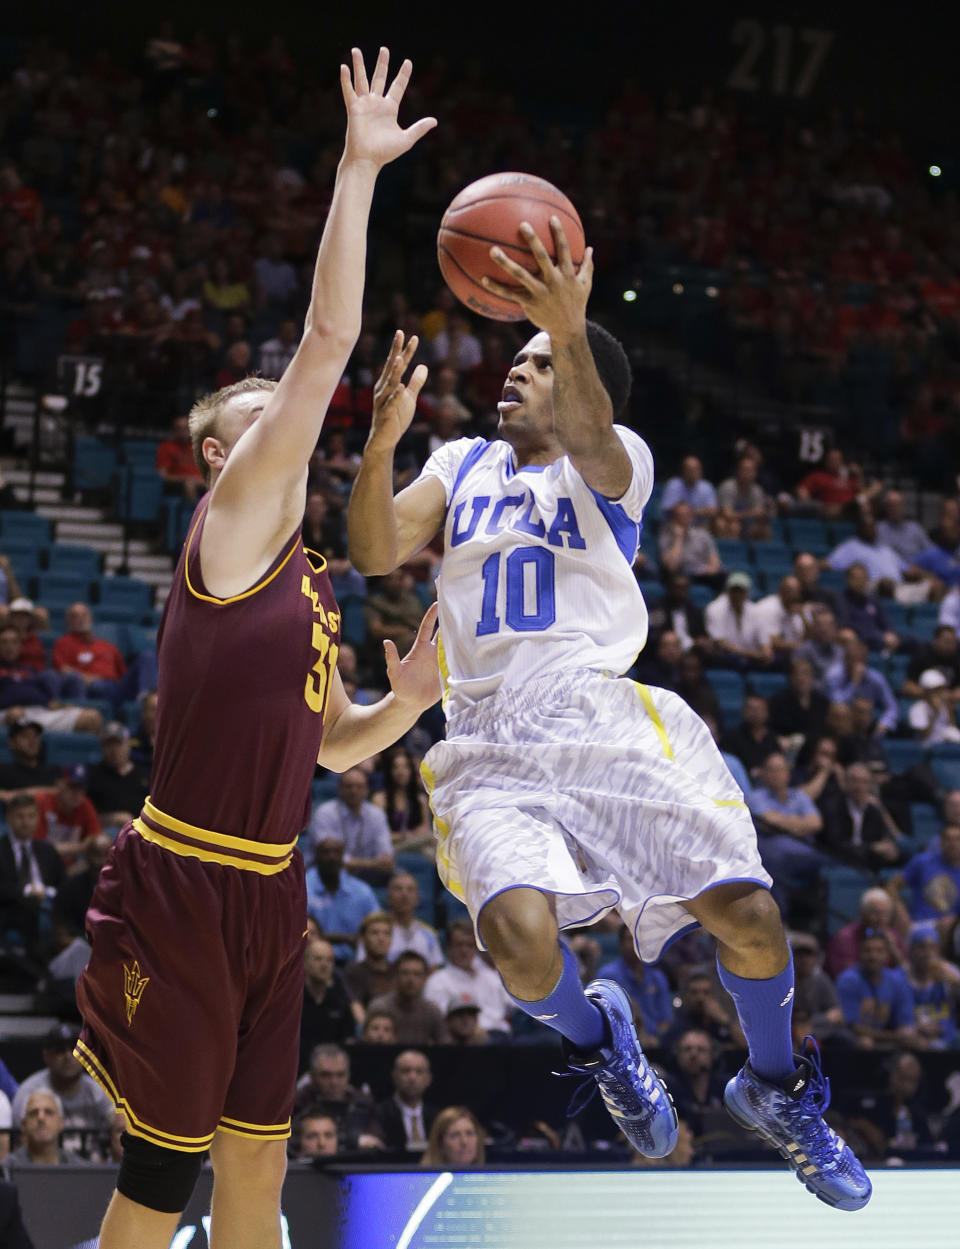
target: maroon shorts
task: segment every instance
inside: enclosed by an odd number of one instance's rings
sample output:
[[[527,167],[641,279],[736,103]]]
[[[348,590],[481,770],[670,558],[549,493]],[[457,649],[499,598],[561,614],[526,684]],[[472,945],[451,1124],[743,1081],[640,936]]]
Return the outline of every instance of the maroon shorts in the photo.
[[[209,833],[164,817],[148,804],[143,815],[122,830],[101,875],[86,919],[92,958],[77,985],[77,998],[85,1023],[75,1052],[79,1060],[126,1114],[131,1132],[164,1147],[191,1152],[206,1151],[217,1129],[256,1139],[279,1140],[289,1136],[298,1064],[306,915],[303,859],[298,851]]]

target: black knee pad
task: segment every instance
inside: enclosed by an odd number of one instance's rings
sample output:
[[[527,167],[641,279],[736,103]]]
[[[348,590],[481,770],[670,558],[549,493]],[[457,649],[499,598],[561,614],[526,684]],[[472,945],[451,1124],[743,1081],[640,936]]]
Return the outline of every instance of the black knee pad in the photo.
[[[189,1200],[201,1170],[203,1154],[185,1152],[158,1146],[140,1137],[124,1132],[122,1136],[123,1155],[117,1181],[117,1190],[128,1199],[155,1211],[169,1213],[181,1213]]]

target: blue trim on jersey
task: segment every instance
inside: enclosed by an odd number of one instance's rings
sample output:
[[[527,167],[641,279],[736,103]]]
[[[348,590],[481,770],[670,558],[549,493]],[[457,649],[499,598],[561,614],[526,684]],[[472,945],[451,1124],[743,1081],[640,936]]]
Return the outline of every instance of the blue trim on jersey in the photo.
[[[466,476],[483,455],[490,444],[484,440],[472,448],[465,456],[457,472],[451,492],[448,508],[452,504],[458,489]]]
[[[630,519],[621,504],[612,502],[597,491],[590,488],[600,511],[612,531],[620,551],[631,568],[640,544],[641,525]]]

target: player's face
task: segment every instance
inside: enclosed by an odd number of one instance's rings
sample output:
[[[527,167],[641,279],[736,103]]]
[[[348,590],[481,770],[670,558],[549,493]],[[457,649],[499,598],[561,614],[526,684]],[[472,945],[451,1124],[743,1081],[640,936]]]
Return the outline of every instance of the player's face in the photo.
[[[534,440],[552,432],[553,418],[553,382],[552,351],[549,335],[541,330],[518,352],[508,373],[498,405],[500,434],[509,442]]]

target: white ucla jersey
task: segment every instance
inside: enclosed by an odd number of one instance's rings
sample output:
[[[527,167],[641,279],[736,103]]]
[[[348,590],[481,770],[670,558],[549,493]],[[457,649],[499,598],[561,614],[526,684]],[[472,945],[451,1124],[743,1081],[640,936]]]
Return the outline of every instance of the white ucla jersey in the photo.
[[[632,566],[639,543],[642,514],[653,485],[653,459],[645,442],[628,428],[615,426],[634,469],[626,494],[614,502],[591,490],[566,455],[548,465],[516,469],[513,449],[507,442],[463,439],[447,443],[430,456],[420,476],[436,476],[446,491],[445,552],[438,584],[441,669],[445,684],[444,707],[448,717],[502,689],[514,688],[550,673],[583,667],[619,675],[629,668],[647,639],[648,615]]]

